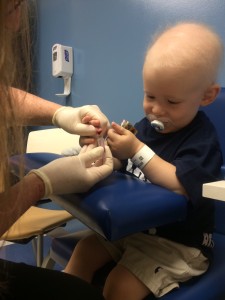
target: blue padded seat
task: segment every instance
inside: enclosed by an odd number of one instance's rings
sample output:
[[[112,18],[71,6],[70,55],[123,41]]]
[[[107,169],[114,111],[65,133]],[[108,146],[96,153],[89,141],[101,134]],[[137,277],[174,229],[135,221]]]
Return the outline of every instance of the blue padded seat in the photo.
[[[60,205],[65,209],[68,209],[71,214],[77,218],[87,226],[104,237],[109,240],[116,240],[128,235],[154,227],[184,219],[187,211],[187,199],[183,196],[170,191],[162,187],[141,181],[135,177],[118,172],[113,172],[110,176],[95,185],[88,193],[82,194],[58,195],[51,196],[51,199]]]
[[[159,226],[168,223],[174,222],[185,218],[187,209],[187,199],[183,196],[170,191],[162,187],[141,181],[135,177],[117,172],[113,172],[110,176],[95,185],[88,193],[80,194],[58,195],[52,195],[50,198],[69,212],[87,226],[109,240],[115,240],[136,232],[142,231],[155,226]],[[37,168],[61,156],[49,153],[29,153],[24,155],[25,162],[27,171],[33,168]],[[14,172],[18,172],[18,162],[21,156],[15,156],[11,158],[11,164]]]

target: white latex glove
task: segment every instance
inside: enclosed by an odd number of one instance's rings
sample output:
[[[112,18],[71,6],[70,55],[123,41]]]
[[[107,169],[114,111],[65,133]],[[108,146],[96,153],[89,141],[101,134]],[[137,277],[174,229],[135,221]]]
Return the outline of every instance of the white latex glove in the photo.
[[[57,126],[72,134],[77,134],[83,136],[95,136],[97,132],[94,126],[87,123],[87,124],[82,123],[83,118],[89,116],[91,121],[95,120],[99,120],[102,131],[101,135],[104,135],[110,126],[109,120],[107,118],[96,105],[87,105],[80,107],[76,108],[63,106],[56,111],[53,116],[52,123]]]
[[[108,146],[106,146],[104,151],[104,147],[98,147],[84,153],[80,154],[76,156],[65,157],[57,159],[42,167],[38,169],[31,170],[29,173],[34,173],[38,176],[44,181],[45,187],[45,193],[44,198],[48,197],[52,194],[61,194],[80,193],[88,191],[92,186],[109,175],[110,175],[113,169],[113,161],[111,152]],[[100,161],[104,155],[104,163],[99,166],[99,159]]]

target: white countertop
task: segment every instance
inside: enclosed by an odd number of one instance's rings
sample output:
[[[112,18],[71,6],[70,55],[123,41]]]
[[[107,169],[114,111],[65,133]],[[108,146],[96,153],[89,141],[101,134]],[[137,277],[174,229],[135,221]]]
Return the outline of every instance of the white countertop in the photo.
[[[210,182],[210,183],[203,184],[203,196],[209,198],[211,198],[217,200],[225,201],[225,180],[221,180],[223,181]]]

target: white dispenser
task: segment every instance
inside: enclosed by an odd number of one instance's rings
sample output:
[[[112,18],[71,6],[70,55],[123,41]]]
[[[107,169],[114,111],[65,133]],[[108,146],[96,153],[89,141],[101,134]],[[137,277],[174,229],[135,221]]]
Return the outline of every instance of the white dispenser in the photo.
[[[71,79],[73,72],[73,51],[72,47],[66,46],[59,44],[55,44],[52,48],[52,75],[59,78],[60,77],[64,79],[64,93],[60,94],[55,94],[58,96],[66,96],[70,95],[71,91]]]

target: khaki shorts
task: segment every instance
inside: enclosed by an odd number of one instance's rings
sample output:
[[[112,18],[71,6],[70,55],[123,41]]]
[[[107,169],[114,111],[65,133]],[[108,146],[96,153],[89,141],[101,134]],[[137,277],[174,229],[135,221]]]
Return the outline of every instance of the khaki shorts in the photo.
[[[179,287],[179,282],[184,282],[195,276],[201,275],[207,270],[209,263],[207,258],[202,254],[200,250],[195,248],[186,246],[157,236],[142,233],[138,233],[114,242],[109,242],[98,236],[98,238],[110,254],[115,262],[122,265],[137,277],[141,282],[145,284],[152,293],[157,297],[161,297],[173,289]]]

